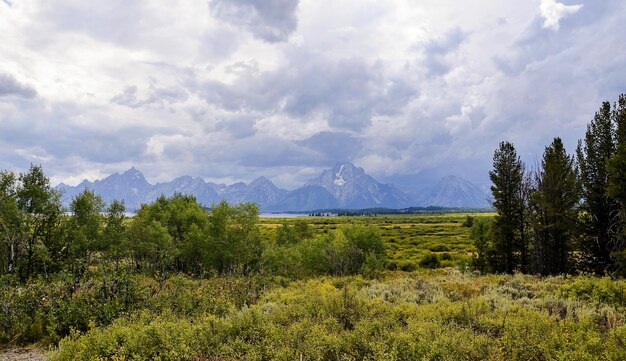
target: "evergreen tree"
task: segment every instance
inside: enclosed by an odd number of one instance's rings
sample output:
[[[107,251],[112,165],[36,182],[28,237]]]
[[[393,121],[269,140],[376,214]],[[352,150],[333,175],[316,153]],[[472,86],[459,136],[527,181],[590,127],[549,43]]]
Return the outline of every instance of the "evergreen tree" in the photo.
[[[521,192],[524,175],[524,167],[512,143],[508,142],[501,142],[494,154],[493,163],[493,170],[489,173],[492,184],[491,189],[493,197],[493,205],[497,212],[493,226],[493,242],[491,263],[491,269],[496,272],[503,272],[512,273],[518,264],[520,245],[519,235],[520,223],[520,212],[523,208],[523,201]]]
[[[600,275],[606,270],[612,268],[612,262],[611,254],[618,242],[617,235],[615,229],[618,223],[619,204],[615,198],[607,194],[609,180],[608,161],[617,151],[616,141],[615,118],[609,102],[604,102],[587,128],[584,141],[580,141],[577,150],[577,156],[580,172],[583,201],[582,221],[584,233],[580,243],[583,259],[584,267]]]
[[[613,112],[613,118],[617,127],[617,132],[616,136],[617,142],[617,152],[610,160],[608,165],[609,183],[607,192],[609,196],[615,198],[620,205],[619,218],[619,222],[616,228],[617,238],[617,242],[612,248],[611,254],[615,261],[615,269],[626,275],[626,234],[624,230],[624,222],[626,222],[626,94],[621,94]]]
[[[555,138],[552,144],[546,147],[541,165],[542,169],[536,174],[536,188],[533,193],[532,200],[534,207],[534,222],[535,234],[533,251],[535,256],[535,270],[543,275],[567,273],[570,269],[570,253],[576,232],[577,207],[580,201],[578,174],[573,157],[567,155],[562,142],[560,138]]]

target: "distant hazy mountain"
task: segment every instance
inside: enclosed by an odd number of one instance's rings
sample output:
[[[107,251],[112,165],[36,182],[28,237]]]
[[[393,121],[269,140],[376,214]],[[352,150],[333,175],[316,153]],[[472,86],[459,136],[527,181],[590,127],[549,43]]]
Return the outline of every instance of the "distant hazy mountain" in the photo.
[[[108,203],[115,199],[124,200],[129,211],[139,209],[142,203],[151,203],[161,195],[171,196],[176,193],[194,195],[200,203],[208,206],[223,199],[231,203],[248,202],[256,202],[264,211],[305,211],[336,208],[357,209],[381,207],[390,208],[402,208],[413,206],[470,207],[487,207],[486,196],[475,186],[463,179],[451,176],[443,178],[430,192],[423,193],[417,200],[413,201],[405,194],[390,184],[383,184],[366,174],[364,170],[349,163],[338,163],[331,169],[325,170],[317,177],[306,183],[303,187],[290,191],[276,187],[268,178],[260,177],[248,184],[240,182],[229,185],[206,182],[201,178],[186,176],[153,185],[148,182],[139,170],[132,168],[123,173],[115,173],[103,179],[92,182],[85,180],[75,187],[61,184],[56,187],[64,193],[62,200],[68,206],[72,199],[85,189],[92,190]]]
[[[318,186],[305,186],[287,193],[282,200],[275,205],[270,207],[270,210],[277,211],[306,211],[322,209],[332,209],[340,207],[338,201],[325,188]]]
[[[356,209],[361,208],[375,207],[402,208],[410,206],[410,198],[390,184],[384,184],[380,183],[370,176],[366,174],[362,168],[354,166],[353,164],[345,162],[346,163],[337,163],[334,168],[323,171],[320,176],[309,181],[305,186],[316,186],[324,188],[327,191],[337,200],[340,208],[352,208]]]
[[[460,207],[475,208],[486,208],[491,206],[487,200],[487,195],[479,188],[467,180],[454,176],[446,176],[439,181],[433,188],[417,197],[416,202],[418,206]]]
[[[207,206],[224,199],[232,203],[247,202],[255,202],[264,209],[279,202],[288,191],[277,188],[272,182],[263,177],[258,178],[248,185],[242,182],[230,185],[218,184],[207,182],[200,178],[187,176],[180,177],[168,182],[158,183],[154,185],[148,183],[142,173],[132,168],[121,174],[117,173],[100,180],[92,182],[85,180],[76,186],[69,186],[62,183],[56,187],[63,192],[62,202],[68,206],[73,198],[85,189],[93,190],[97,194],[101,196],[105,202],[109,203],[116,199],[125,201],[127,209],[132,210],[139,209],[142,203],[151,203],[161,195],[171,196],[176,193],[194,195],[199,202]]]
[[[116,173],[109,176],[103,179],[92,182],[85,180],[75,187],[69,186],[62,183],[56,187],[63,192],[62,202],[67,206],[73,198],[85,189],[93,190],[97,194],[101,196],[107,204],[116,199],[125,201],[127,209],[138,209],[142,203],[151,202],[152,200],[154,186],[148,183],[142,173],[133,167],[122,174]]]
[[[205,183],[204,180],[198,177],[184,176],[175,179],[169,182],[158,183],[152,187],[152,189],[144,201],[151,202],[153,201],[162,194],[169,196],[178,193],[194,195],[199,203],[206,205],[210,205],[214,202],[218,202],[223,198],[215,190],[211,183]]]

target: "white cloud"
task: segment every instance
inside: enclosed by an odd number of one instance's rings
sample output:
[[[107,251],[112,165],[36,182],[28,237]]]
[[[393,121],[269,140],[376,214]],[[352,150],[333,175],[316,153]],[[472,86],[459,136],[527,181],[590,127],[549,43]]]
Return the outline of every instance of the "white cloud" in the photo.
[[[556,31],[559,30],[561,20],[569,15],[573,14],[579,11],[583,6],[583,4],[573,5],[566,5],[562,3],[559,3],[555,0],[541,0],[540,8],[541,16],[545,19],[543,25],[544,28],[549,28]]]
[[[391,176],[437,168],[445,174],[466,173],[486,178],[492,153],[500,140],[509,139],[519,144],[520,153],[537,156],[553,136],[559,135],[573,145],[601,101],[614,99],[626,83],[626,49],[618,46],[626,12],[620,0],[579,0],[580,6],[542,0],[539,14],[536,1],[502,0],[416,2],[412,0],[271,0],[212,0],[211,4],[179,0],[163,3],[138,0],[129,5],[125,1],[21,0],[10,7],[0,3],[0,113],[0,165],[17,170],[27,168],[30,160],[39,160],[55,180],[77,180],[79,175],[100,176],[135,165],[153,182],[187,174],[212,179],[250,179],[263,174],[285,187],[297,186],[321,168],[332,165],[337,158],[353,160],[370,172]],[[566,23],[575,25],[575,31],[545,31],[544,27],[556,30],[565,17],[579,10],[583,3],[586,8]]]

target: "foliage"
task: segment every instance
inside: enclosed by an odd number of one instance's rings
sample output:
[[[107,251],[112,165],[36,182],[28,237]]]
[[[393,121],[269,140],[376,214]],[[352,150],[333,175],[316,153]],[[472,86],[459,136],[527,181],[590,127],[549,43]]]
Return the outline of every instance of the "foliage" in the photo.
[[[232,309],[219,315],[210,310],[192,313],[178,312],[157,314],[146,310],[127,318],[120,318],[107,327],[96,327],[85,333],[76,332],[61,341],[59,350],[51,355],[53,360],[106,358],[111,359],[179,359],[322,360],[361,359],[407,360],[422,359],[512,360],[553,359],[600,360],[620,360],[626,356],[623,343],[626,339],[624,307],[610,297],[589,299],[578,298],[580,284],[603,284],[606,280],[585,276],[570,278],[557,277],[542,279],[530,276],[474,276],[444,271],[430,274],[396,275],[379,280],[366,280],[358,276],[323,278],[300,281],[268,290],[253,303]],[[196,284],[180,285],[188,290]]]
[[[552,144],[545,149],[542,164],[542,169],[537,173],[536,188],[532,196],[532,202],[534,210],[534,221],[533,225],[535,234],[534,249],[536,271],[545,274],[560,274],[569,272],[571,268],[571,258],[570,254],[577,231],[576,221],[580,196],[578,176],[573,157],[567,155],[560,138],[555,138]]]
[[[524,166],[517,154],[514,145],[509,142],[501,142],[493,157],[493,169],[489,174],[492,184],[493,205],[497,212],[493,226],[494,237],[492,262],[491,267],[494,271],[512,273],[517,265],[518,252],[521,248],[521,239],[518,234],[523,199],[520,191],[523,185],[524,173]]]
[[[488,219],[483,218],[475,221],[472,226],[470,235],[470,239],[474,241],[474,244],[477,250],[472,259],[472,267],[481,272],[486,272],[490,271],[490,266],[493,262],[490,262],[490,257],[493,257],[493,248],[491,226],[492,221]]]
[[[618,235],[615,229],[619,227],[619,202],[613,197],[606,194],[609,184],[609,160],[616,155],[617,147],[617,140],[615,112],[611,112],[611,106],[609,102],[604,102],[587,127],[584,142],[580,140],[577,150],[577,157],[579,165],[583,199],[581,221],[584,226],[580,244],[583,257],[582,261],[584,267],[598,274],[603,274],[605,270],[614,269],[614,260],[611,255],[619,243]]]

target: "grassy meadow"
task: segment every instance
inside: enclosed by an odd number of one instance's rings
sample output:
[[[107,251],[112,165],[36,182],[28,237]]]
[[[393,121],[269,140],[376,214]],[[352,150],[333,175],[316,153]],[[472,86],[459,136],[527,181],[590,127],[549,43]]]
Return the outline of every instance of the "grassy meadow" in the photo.
[[[315,217],[285,218],[261,218],[260,228],[262,236],[267,242],[274,238],[276,229],[283,224],[292,224],[298,221],[305,220],[316,235],[326,234],[347,225],[358,224],[375,226],[384,242],[387,256],[386,269],[395,270],[413,271],[420,268],[420,262],[430,255],[435,254],[440,261],[439,267],[454,267],[464,269],[469,266],[472,254],[475,250],[473,241],[469,239],[470,227],[465,223],[468,217],[476,219],[480,217],[493,217],[494,213],[451,213],[447,214],[419,215],[395,215]]]
[[[176,274],[158,278],[140,274],[117,275],[115,270],[96,263],[89,270],[89,276],[77,284],[60,274],[45,282],[34,282],[1,288],[0,339],[5,344],[37,344],[49,350],[47,356],[53,360],[91,360],[95,359],[156,360],[626,360],[626,281],[585,275],[546,277],[526,275],[481,275],[468,269],[474,248],[466,225],[468,214],[350,217],[261,218],[259,226],[263,242],[271,245],[281,224],[306,220],[316,239],[355,222],[375,226],[384,241],[387,257],[384,269],[374,275],[288,277],[262,272],[246,276],[217,276],[197,278]],[[472,214],[471,217],[491,217],[491,214]],[[427,262],[435,254],[438,263]]]

